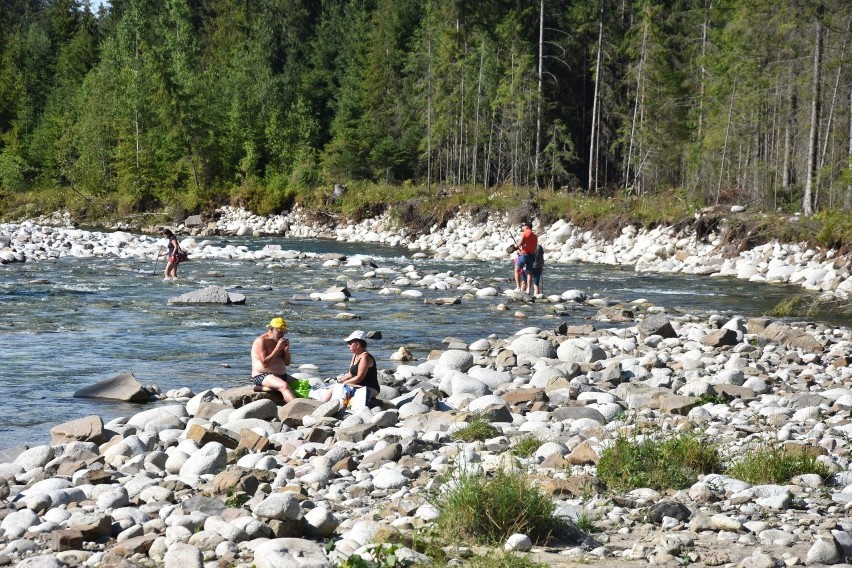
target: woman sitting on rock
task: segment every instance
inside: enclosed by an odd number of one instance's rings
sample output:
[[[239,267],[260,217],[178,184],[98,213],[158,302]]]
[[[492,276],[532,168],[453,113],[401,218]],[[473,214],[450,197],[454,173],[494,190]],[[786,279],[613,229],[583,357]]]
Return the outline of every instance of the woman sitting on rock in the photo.
[[[326,394],[325,400],[330,400],[333,395],[339,396],[344,406],[348,405],[357,388],[367,388],[367,400],[379,394],[380,390],[376,362],[373,356],[367,350],[367,334],[361,330],[356,330],[347,337],[346,341],[352,356],[348,372],[342,375],[338,379],[339,384],[328,390]]]

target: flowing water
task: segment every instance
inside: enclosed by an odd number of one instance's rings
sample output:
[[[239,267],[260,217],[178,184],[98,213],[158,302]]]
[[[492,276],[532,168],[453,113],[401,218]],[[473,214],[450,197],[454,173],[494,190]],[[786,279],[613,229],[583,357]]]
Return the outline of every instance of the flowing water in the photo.
[[[444,337],[453,336],[469,342],[495,333],[502,339],[529,325],[552,329],[565,320],[571,325],[587,323],[597,307],[568,305],[557,315],[551,303],[511,304],[506,297],[479,298],[448,306],[427,305],[422,299],[382,295],[376,290],[353,289],[347,308],[293,297],[362,279],[368,268],[325,268],[320,258],[306,258],[287,268],[269,268],[266,262],[246,260],[199,260],[181,264],[178,282],[162,282],[162,266],[149,261],[110,258],[66,259],[0,266],[0,448],[48,443],[50,426],[94,413],[106,420],[139,412],[145,406],[71,397],[76,390],[130,369],[142,384],[157,384],[162,391],[187,386],[195,392],[214,387],[249,385],[250,346],[273,316],[282,315],[289,321],[294,365],[315,364],[324,378],[345,372],[350,357],[343,340],[353,329],[380,330],[384,339],[369,342],[381,368],[393,369],[388,356],[404,344],[422,361],[431,349],[441,348]],[[632,269],[593,265],[548,265],[542,278],[546,295],[576,289],[620,302],[643,298],[670,309],[699,314],[710,312],[758,316],[797,289],[715,278],[635,273]],[[371,255],[378,266],[400,270],[412,263],[421,274],[451,271],[477,280],[478,287],[490,285],[509,289],[510,262],[412,260],[407,249],[326,240],[213,238],[215,244],[230,244],[256,250],[273,243],[292,250]],[[211,284],[245,294],[246,305],[212,306],[168,306],[167,299]],[[459,292],[420,289],[426,298],[458,296]],[[361,318],[348,322],[335,317],[344,310]],[[508,312],[495,309],[500,301],[509,304]],[[518,308],[528,314],[526,320],[514,317]]]

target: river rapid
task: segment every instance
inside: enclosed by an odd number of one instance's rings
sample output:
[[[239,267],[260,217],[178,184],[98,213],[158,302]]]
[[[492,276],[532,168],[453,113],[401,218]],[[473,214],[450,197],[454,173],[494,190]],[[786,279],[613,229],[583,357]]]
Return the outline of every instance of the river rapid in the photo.
[[[494,334],[504,338],[529,325],[552,329],[564,321],[571,325],[589,324],[600,307],[570,303],[513,302],[501,293],[512,288],[510,262],[413,259],[410,250],[365,243],[351,244],[333,240],[262,237],[211,237],[210,241],[258,250],[272,243],[287,249],[317,253],[285,267],[252,260],[197,260],[181,265],[178,282],[162,282],[162,266],[153,259],[84,258],[65,257],[53,261],[17,263],[0,266],[0,448],[48,443],[50,426],[94,413],[107,420],[140,412],[142,405],[73,398],[73,391],[125,371],[132,371],[143,385],[155,384],[163,391],[187,386],[195,392],[214,387],[226,388],[249,384],[249,348],[272,316],[283,315],[290,324],[294,371],[301,365],[316,365],[315,374],[326,378],[344,372],[350,358],[343,339],[354,329],[382,332],[383,339],[369,342],[380,368],[394,369],[389,355],[404,345],[421,361],[450,335],[468,342]],[[615,266],[573,264],[547,266],[543,277],[544,295],[576,289],[613,303],[643,299],[672,311],[688,312],[704,319],[711,313],[751,317],[762,315],[780,300],[796,293],[796,289],[721,278],[645,273]],[[373,275],[374,289],[357,287],[371,267],[324,266],[323,253],[371,255],[374,265],[401,273],[412,264],[420,274],[452,272],[480,286],[495,286],[501,294],[495,297],[466,297],[457,305],[435,306],[423,300],[462,296],[463,291],[419,289],[424,298],[378,294],[390,281]],[[170,306],[167,299],[212,284],[245,294],[246,305],[212,306]],[[346,306],[300,299],[310,293],[348,284],[352,296]],[[594,323],[598,328],[624,324]],[[340,319],[343,312],[360,319]]]

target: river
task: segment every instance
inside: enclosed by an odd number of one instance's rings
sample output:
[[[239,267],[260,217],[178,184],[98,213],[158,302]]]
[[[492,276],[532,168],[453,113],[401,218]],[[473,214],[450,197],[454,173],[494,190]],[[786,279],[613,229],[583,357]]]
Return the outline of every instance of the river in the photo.
[[[344,372],[350,358],[343,340],[354,328],[382,332],[383,339],[369,342],[380,368],[394,369],[388,357],[401,346],[407,346],[421,361],[449,335],[469,342],[495,333],[502,339],[529,325],[552,329],[564,320],[570,325],[589,323],[598,308],[568,303],[561,312],[550,303],[512,304],[503,296],[463,300],[459,305],[441,306],[425,304],[423,299],[378,294],[379,289],[350,288],[352,295],[347,308],[293,297],[363,280],[370,267],[325,267],[319,257],[303,259],[285,269],[247,260],[193,261],[181,265],[179,282],[162,282],[162,264],[113,258],[63,258],[53,262],[20,263],[0,266],[0,275],[0,448],[48,443],[50,426],[94,413],[107,420],[136,413],[145,406],[74,398],[73,391],[125,371],[132,371],[142,384],[157,384],[162,391],[187,386],[195,392],[214,387],[231,387],[249,384],[249,346],[275,314],[289,320],[294,366],[315,364],[323,378]],[[630,301],[641,298],[671,310],[705,316],[710,313],[760,316],[782,299],[801,290],[728,279],[643,273],[611,265],[547,265],[543,279],[545,295],[576,289],[614,301]],[[410,264],[422,275],[450,271],[462,277],[475,279],[477,287],[510,288],[510,262],[486,262],[414,260],[407,249],[325,240],[270,238],[211,238],[214,242],[258,249],[277,243],[285,249],[346,255],[369,254],[379,267],[400,271]],[[168,306],[168,298],[209,285],[219,285],[246,295],[246,305],[214,306]],[[460,296],[460,291],[420,289],[426,298]],[[342,311],[357,315],[360,320],[348,321],[337,318]],[[497,310],[499,302],[507,303],[509,310]],[[527,318],[516,318],[515,311],[522,310]]]

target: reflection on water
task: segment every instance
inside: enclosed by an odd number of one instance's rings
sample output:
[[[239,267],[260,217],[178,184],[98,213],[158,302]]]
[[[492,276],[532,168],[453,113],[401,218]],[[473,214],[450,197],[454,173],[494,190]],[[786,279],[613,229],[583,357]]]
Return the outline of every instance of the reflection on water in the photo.
[[[421,360],[450,334],[469,342],[493,333],[503,338],[528,325],[554,329],[560,322],[585,323],[597,310],[591,307],[567,305],[562,315],[555,316],[552,304],[510,304],[507,312],[496,309],[504,297],[467,299],[458,305],[438,306],[425,304],[423,300],[460,295],[456,290],[422,290],[424,299],[382,295],[377,291],[352,289],[352,299],[346,306],[294,299],[295,295],[362,280],[369,268],[325,268],[321,258],[300,259],[287,268],[269,267],[262,261],[192,261],[181,266],[181,281],[162,283],[161,266],[155,267],[151,259],[61,259],[55,262],[16,264],[0,267],[0,386],[4,395],[0,404],[0,448],[22,444],[47,443],[51,425],[95,413],[107,420],[137,412],[141,406],[71,398],[74,390],[131,369],[142,384],[156,384],[164,391],[186,385],[196,391],[249,384],[249,346],[273,315],[283,315],[290,323],[294,365],[316,364],[324,377],[343,373],[350,358],[343,339],[355,328],[381,331],[384,339],[371,342],[370,349],[383,368],[393,368],[387,357],[404,344]],[[699,277],[638,274],[626,268],[585,265],[550,265],[545,271],[543,284],[546,295],[576,289],[622,302],[643,298],[668,308],[696,313],[715,311],[758,316],[797,289],[757,285],[747,282]],[[478,287],[512,288],[509,262],[483,262],[412,260],[408,250],[333,241],[271,238],[241,239],[209,239],[255,251],[269,244],[280,244],[283,249],[373,255],[378,266],[399,271],[412,263],[421,274],[449,271],[474,281]],[[244,306],[183,307],[166,305],[168,298],[208,285],[236,288],[248,298]],[[353,322],[336,318],[341,311],[357,315]],[[523,310],[527,319],[515,318],[515,310]],[[389,285],[396,276],[382,282]]]

